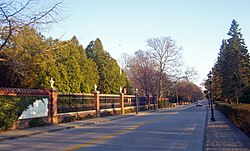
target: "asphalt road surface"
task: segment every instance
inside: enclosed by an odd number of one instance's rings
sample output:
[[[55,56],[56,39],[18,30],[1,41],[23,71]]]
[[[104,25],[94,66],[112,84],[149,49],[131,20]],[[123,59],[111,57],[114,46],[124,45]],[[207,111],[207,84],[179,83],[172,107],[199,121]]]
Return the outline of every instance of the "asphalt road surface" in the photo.
[[[65,130],[46,134],[36,135],[29,137],[6,141],[0,143],[0,150],[36,151],[45,150],[62,150],[66,151],[75,150],[111,151],[115,150],[120,151],[133,151],[131,150],[140,151],[153,151],[157,150],[161,151],[202,151],[204,146],[204,139],[207,111],[206,106],[198,107],[194,105],[185,105],[183,106],[179,106],[175,109],[158,111],[151,113],[147,113],[132,117],[116,120],[110,122]]]

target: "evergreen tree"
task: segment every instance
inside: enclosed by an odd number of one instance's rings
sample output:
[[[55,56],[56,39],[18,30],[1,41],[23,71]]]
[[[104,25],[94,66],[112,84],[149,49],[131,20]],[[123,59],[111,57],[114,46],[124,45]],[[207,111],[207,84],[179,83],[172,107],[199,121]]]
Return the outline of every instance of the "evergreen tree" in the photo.
[[[38,88],[45,89],[50,87],[49,81],[52,76],[55,81],[55,87],[61,92],[70,92],[74,93],[87,92],[91,92],[95,83],[98,83],[99,77],[97,68],[96,64],[92,60],[88,59],[85,51],[78,41],[76,37],[74,37],[68,41],[64,41],[54,40],[51,38],[46,39],[39,33],[33,28],[28,27],[10,38],[10,42],[4,52],[0,53],[0,57],[6,60],[0,62],[0,87],[15,87],[34,88]]]
[[[51,55],[45,51],[48,47],[44,41],[44,37],[34,29],[29,27],[25,27],[22,31],[18,33],[13,35],[10,39],[6,49],[1,53],[1,57],[6,60],[0,63],[1,74],[0,77],[0,86],[7,87],[16,87],[37,88],[43,88],[49,86],[49,82],[47,83],[40,81],[45,81],[43,74],[46,70],[51,61]]]
[[[243,89],[245,89],[249,84],[249,75],[250,71],[249,60],[249,56],[247,48],[245,45],[244,39],[242,38],[241,29],[239,29],[239,24],[234,20],[233,19],[232,24],[228,35],[232,37],[228,39],[227,51],[228,50],[229,51],[228,56],[231,57],[231,62],[230,67],[232,71],[231,80],[231,86],[234,92],[235,98],[234,96],[234,100],[238,103],[239,102],[239,98],[243,95]]]
[[[94,86],[94,84],[98,82],[99,79],[97,67],[95,63],[92,60],[88,59],[85,51],[82,46],[83,45],[80,45],[76,37],[73,37],[71,40],[67,41],[60,42],[60,41],[56,43],[57,48],[59,48],[54,51],[53,57],[54,55],[55,65],[51,70],[50,73],[54,73],[51,77],[54,77],[56,82],[55,85],[61,93],[62,92],[78,93],[83,92],[90,92]]]
[[[120,87],[122,87],[125,85],[125,81],[119,66],[116,61],[116,60],[111,57],[109,53],[106,52],[103,48],[103,46],[101,41],[98,37],[95,41],[91,41],[89,45],[87,46],[86,51],[88,58],[93,60],[97,65],[100,79],[98,85],[98,90],[102,93],[119,93]]]
[[[246,95],[245,93],[248,89],[250,82],[250,77],[249,75],[250,71],[249,58],[249,54],[246,46],[245,45],[243,37],[242,39],[241,29],[239,28],[239,24],[234,20],[233,20],[229,31],[228,34],[230,37],[227,41],[224,40],[221,47],[217,62],[214,67],[213,72],[215,76],[214,77],[215,83],[214,81],[213,88],[219,91],[215,93],[215,96],[224,100],[225,101],[234,102],[239,103],[239,99],[244,97]]]
[[[215,100],[225,99],[226,100],[228,94],[232,93],[231,92],[227,92],[228,89],[224,89],[226,88],[228,83],[226,82],[231,79],[227,77],[228,72],[230,72],[230,67],[226,64],[228,63],[226,59],[225,61],[225,56],[227,52],[226,48],[227,42],[226,40],[223,40],[222,43],[218,57],[217,61],[213,69],[213,75],[214,73],[213,80],[213,95]]]

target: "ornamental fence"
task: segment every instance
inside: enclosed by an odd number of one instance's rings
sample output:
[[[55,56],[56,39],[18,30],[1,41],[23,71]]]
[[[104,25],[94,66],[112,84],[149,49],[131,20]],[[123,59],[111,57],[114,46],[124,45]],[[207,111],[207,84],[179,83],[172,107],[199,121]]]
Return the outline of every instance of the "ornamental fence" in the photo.
[[[58,94],[57,103],[57,113],[66,113],[73,112],[86,111],[95,110],[94,94]]]
[[[49,124],[57,124],[63,122],[72,121],[72,116],[76,119],[83,119],[86,117],[99,117],[108,113],[113,115],[116,114],[124,114],[128,112],[135,112],[136,108],[136,101],[138,100],[139,109],[142,110],[155,109],[159,107],[171,107],[171,106],[167,98],[165,99],[157,99],[153,97],[148,97],[132,95],[125,95],[122,93],[119,95],[103,94],[99,94],[98,90],[91,94],[79,93],[58,93],[55,89],[45,90],[26,89],[18,88],[0,88],[0,104],[4,97],[10,97],[17,98],[17,97],[29,99],[33,104],[29,105],[26,110],[21,113],[17,113],[19,118],[14,125],[12,129],[19,128],[29,127],[29,123],[31,119],[36,118],[41,118]],[[27,102],[21,102],[22,105],[27,105]]]

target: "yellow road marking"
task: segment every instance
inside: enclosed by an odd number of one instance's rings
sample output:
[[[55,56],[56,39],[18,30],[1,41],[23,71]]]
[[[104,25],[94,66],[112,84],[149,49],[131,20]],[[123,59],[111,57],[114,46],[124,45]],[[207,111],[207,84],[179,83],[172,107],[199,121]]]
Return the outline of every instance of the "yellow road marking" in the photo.
[[[69,148],[63,151],[70,151],[75,150],[81,148],[87,147],[93,145],[97,143],[103,142],[104,140],[111,139],[116,136],[122,134],[132,131],[138,128],[154,121],[156,120],[151,120],[146,122],[145,122],[132,127],[130,127],[126,129],[116,132],[115,133],[103,136],[102,136],[99,138],[92,140],[88,141],[88,142],[77,145]]]
[[[170,114],[170,115],[174,114],[178,114],[178,112],[169,112],[165,114]]]

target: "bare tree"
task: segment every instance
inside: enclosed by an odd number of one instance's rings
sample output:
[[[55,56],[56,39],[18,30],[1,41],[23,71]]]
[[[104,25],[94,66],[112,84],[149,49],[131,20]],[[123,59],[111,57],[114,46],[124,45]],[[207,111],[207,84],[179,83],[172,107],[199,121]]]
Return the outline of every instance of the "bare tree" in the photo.
[[[176,91],[176,95],[180,95],[178,97],[185,100],[182,100],[182,101],[186,100],[189,101],[194,100],[192,101],[197,100],[204,98],[203,92],[202,92],[201,88],[198,87],[198,86],[191,82],[187,80],[181,80],[177,82],[176,85],[173,86],[173,92]]]
[[[16,32],[20,32],[23,28],[28,26],[39,27],[60,21],[61,19],[62,21],[60,5],[62,4],[62,1],[52,3],[48,5],[47,6],[46,1],[38,0],[28,0],[20,1],[16,0],[6,1],[4,0],[0,2],[0,18],[1,22],[0,27],[0,52],[4,50],[3,49],[7,44],[12,35]]]
[[[135,56],[131,58],[128,64],[127,73],[133,85],[133,86],[138,88],[146,95],[154,95],[156,90],[156,84],[158,80],[157,64],[151,59],[149,53],[140,50],[135,52]]]
[[[157,62],[159,71],[159,92],[158,97],[162,97],[163,93],[163,79],[164,73],[168,75],[169,75],[173,74],[177,72],[182,63],[181,64],[182,57],[181,52],[182,48],[181,47],[177,47],[176,42],[170,37],[161,37],[159,38],[151,38],[147,40],[147,44],[149,47],[150,52],[151,50],[151,57]]]
[[[123,53],[121,57],[118,61],[121,68],[126,71],[128,69],[126,69],[128,65],[129,61],[129,57],[130,57],[127,53]]]

